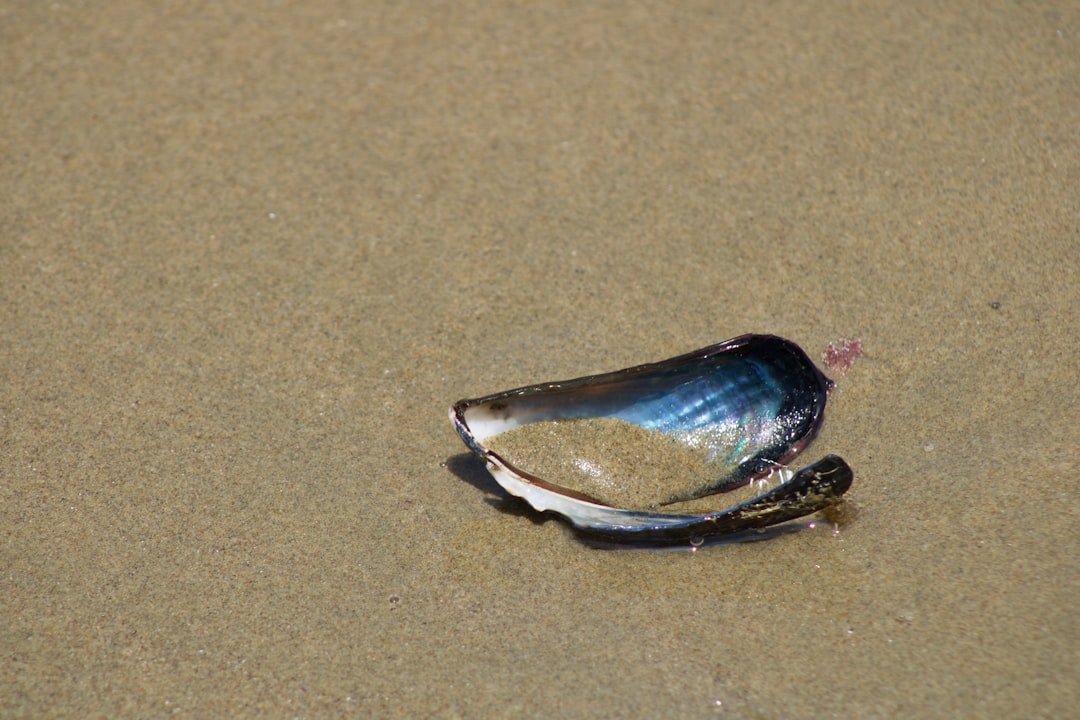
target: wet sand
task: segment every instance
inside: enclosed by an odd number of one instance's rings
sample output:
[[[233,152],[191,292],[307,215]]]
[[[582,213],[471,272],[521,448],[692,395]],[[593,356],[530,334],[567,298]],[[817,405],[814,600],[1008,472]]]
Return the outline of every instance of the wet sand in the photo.
[[[719,430],[711,445],[696,448],[681,438],[612,418],[593,418],[530,423],[489,438],[484,445],[516,467],[544,480],[615,507],[639,510],[658,510],[663,506],[717,492],[738,467],[727,461],[734,447]],[[721,509],[727,505],[723,500],[713,502],[713,508]],[[720,457],[714,460],[709,455],[719,452]]]
[[[866,7],[715,3],[596,6],[579,4],[265,3],[232,10],[204,3],[21,3],[0,10],[0,649],[0,716],[63,717],[1066,717],[1080,702],[1077,468],[1080,344],[1080,12],[1074,3]],[[826,523],[754,542],[672,552],[599,549],[505,495],[466,452],[445,418],[453,400],[670,357],[749,331],[788,336],[819,360],[828,342],[859,337],[864,353],[833,391],[823,432],[802,460],[837,452],[854,467],[856,518],[835,534]]]

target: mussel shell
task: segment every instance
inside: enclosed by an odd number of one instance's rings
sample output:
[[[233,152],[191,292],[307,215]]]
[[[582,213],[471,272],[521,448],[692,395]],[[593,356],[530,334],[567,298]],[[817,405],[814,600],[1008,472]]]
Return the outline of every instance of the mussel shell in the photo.
[[[710,491],[733,488],[791,459],[814,437],[821,425],[830,382],[795,343],[768,335],[746,335],[671,359],[599,375],[523,387],[456,403],[451,410],[451,419],[465,443],[481,457],[486,453],[482,443],[489,437],[536,421],[604,417],[614,418],[673,435],[690,434],[709,426],[734,426],[741,440],[723,457],[713,461],[718,481]]]
[[[610,514],[589,512],[577,519],[567,516],[575,527],[586,533],[612,542],[666,544],[709,537],[726,536],[769,527],[817,512],[839,503],[853,481],[853,471],[840,456],[828,455],[814,463],[799,470],[786,482],[759,496],[731,508],[699,516],[690,516],[621,510]]]
[[[466,445],[484,460],[495,479],[510,493],[524,498],[539,511],[553,511],[569,519],[577,528],[605,536],[626,534],[651,540],[713,535],[769,525],[803,515],[835,502],[851,483],[851,468],[833,455],[801,471],[786,484],[741,505],[706,516],[675,515],[614,508],[557,484],[558,478],[539,478],[524,468],[516,467],[485,447],[486,439],[520,426],[538,421],[604,417],[614,418],[674,436],[687,435],[708,427],[726,426],[740,439],[709,465],[716,468],[717,481],[706,493],[737,487],[789,460],[813,439],[821,425],[830,382],[795,343],[771,335],[746,335],[663,361],[603,374],[523,387],[457,403],[450,409],[450,418]]]

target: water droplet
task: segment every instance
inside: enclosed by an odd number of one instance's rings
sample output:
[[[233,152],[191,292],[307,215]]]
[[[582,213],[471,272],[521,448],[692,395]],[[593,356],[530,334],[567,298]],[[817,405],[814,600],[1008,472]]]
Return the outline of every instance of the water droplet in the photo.
[[[700,536],[695,536],[690,539],[690,545],[696,548],[701,547],[704,543],[704,538]]]

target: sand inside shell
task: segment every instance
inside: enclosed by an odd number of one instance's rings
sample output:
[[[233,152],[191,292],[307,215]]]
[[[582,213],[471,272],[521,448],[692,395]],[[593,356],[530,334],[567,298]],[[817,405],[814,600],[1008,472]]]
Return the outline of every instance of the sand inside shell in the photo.
[[[613,418],[587,418],[530,423],[487,439],[486,446],[516,467],[547,481],[585,494],[603,503],[621,508],[673,512],[693,512],[701,509],[696,505],[683,502],[708,493],[730,469],[724,462],[709,463],[709,457],[716,454],[714,448],[696,447],[675,437]],[[726,494],[724,503],[711,502],[705,512],[731,504]],[[733,497],[733,503],[747,498]]]

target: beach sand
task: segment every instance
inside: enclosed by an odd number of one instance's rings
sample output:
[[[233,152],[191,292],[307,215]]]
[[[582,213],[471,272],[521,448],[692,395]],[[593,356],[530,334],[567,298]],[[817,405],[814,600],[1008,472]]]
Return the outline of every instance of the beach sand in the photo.
[[[291,717],[1065,718],[1080,704],[1080,514],[1076,509],[1080,346],[1080,9],[1075,3],[691,4],[255,2],[236,10],[205,2],[10,3],[0,11],[0,709],[2,717]],[[835,533],[825,521],[759,542],[710,544],[694,552],[598,548],[502,492],[454,434],[445,413],[456,399],[664,359],[747,332],[778,333],[819,359],[830,340],[860,338],[865,352],[831,394],[824,431],[797,464],[836,452],[854,467],[856,518]]]

